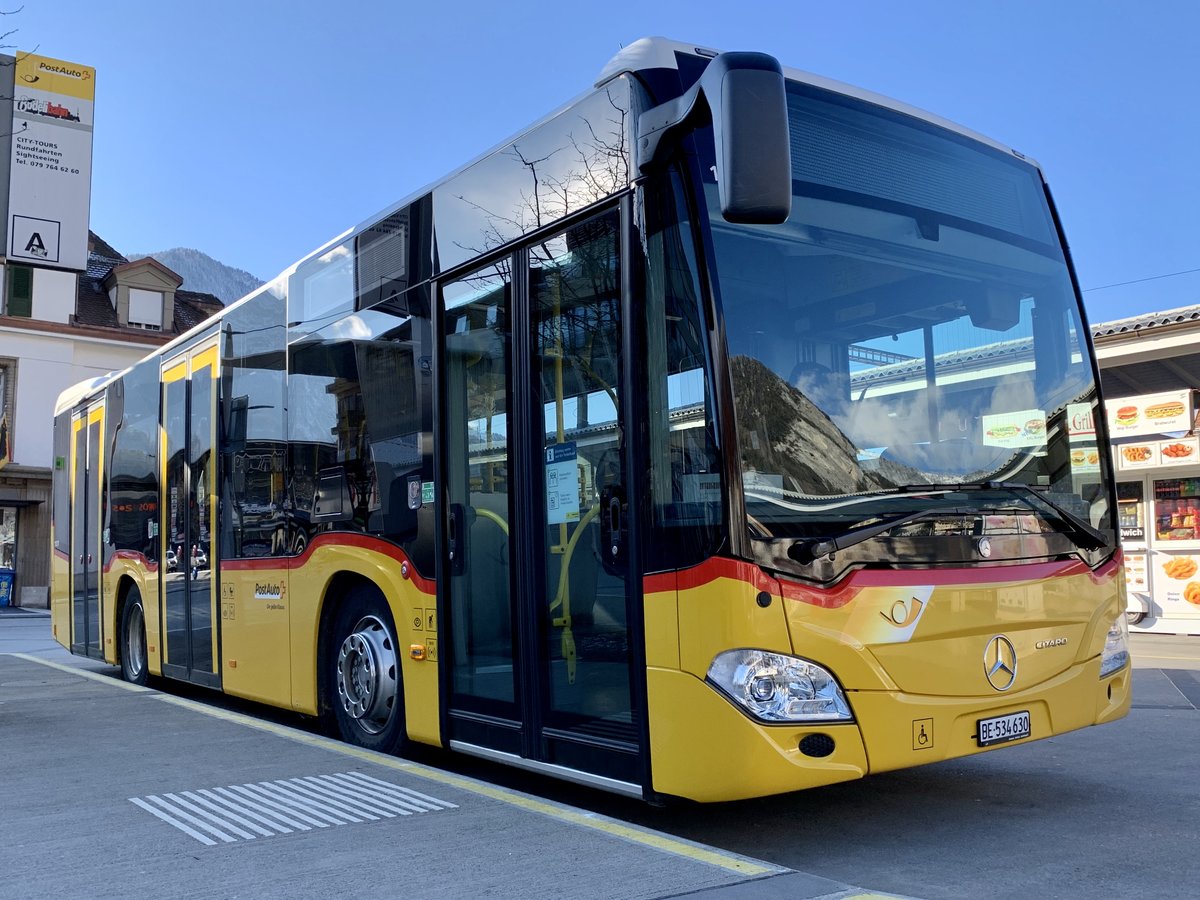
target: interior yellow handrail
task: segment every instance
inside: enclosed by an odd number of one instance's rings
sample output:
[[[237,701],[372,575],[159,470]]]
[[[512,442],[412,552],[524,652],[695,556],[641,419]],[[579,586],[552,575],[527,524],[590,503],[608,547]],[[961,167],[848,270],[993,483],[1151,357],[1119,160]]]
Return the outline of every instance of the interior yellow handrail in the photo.
[[[507,537],[509,533],[509,528],[507,522],[499,514],[487,509],[474,508],[476,515],[486,518],[496,523]]]
[[[569,596],[568,579],[569,567],[573,551],[586,526],[597,516],[600,510],[600,505],[596,504],[582,518],[574,530],[563,553],[558,589],[556,595],[549,608],[551,612],[562,606],[564,611],[562,618],[569,620]]]

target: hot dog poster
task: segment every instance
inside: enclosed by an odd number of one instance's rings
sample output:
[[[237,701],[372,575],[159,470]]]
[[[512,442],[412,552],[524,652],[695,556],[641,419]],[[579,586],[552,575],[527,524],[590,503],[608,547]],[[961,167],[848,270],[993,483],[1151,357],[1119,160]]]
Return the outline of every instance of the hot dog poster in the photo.
[[[1190,389],[1109,400],[1105,405],[1110,437],[1115,438],[1191,431],[1193,419],[1192,394]]]
[[[1037,408],[1012,412],[982,416],[983,445],[1010,448],[1044,447],[1046,443],[1046,412]]]

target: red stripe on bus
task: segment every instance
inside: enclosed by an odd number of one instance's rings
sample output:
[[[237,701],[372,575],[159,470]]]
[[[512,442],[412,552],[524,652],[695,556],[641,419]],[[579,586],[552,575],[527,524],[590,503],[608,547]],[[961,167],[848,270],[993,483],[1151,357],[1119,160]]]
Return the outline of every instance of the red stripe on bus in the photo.
[[[114,561],[119,559],[139,564],[146,569],[147,572],[154,573],[158,571],[158,564],[147,559],[145,555],[137,551],[119,550],[114,552],[104,566],[103,571],[106,575],[110,572]]]
[[[739,581],[773,594],[780,590],[785,598],[824,608],[838,608],[851,601],[861,589],[872,587],[900,587],[922,585],[940,586],[1002,584],[1024,581],[1038,581],[1087,574],[1098,584],[1116,577],[1122,563],[1122,556],[1119,552],[1095,572],[1078,560],[982,567],[960,567],[948,569],[859,569],[835,587],[825,588],[774,579],[755,564],[716,556],[690,569],[646,576],[642,586],[646,593],[697,588],[722,578]]]
[[[341,532],[320,534],[308,544],[303,553],[295,557],[268,557],[222,561],[220,567],[222,571],[260,571],[288,569],[294,572],[304,567],[316,549],[324,547],[350,547],[372,551],[388,557],[408,567],[408,577],[421,592],[432,595],[436,593],[436,582],[421,575],[406,553],[398,546],[382,539],[367,535]]]

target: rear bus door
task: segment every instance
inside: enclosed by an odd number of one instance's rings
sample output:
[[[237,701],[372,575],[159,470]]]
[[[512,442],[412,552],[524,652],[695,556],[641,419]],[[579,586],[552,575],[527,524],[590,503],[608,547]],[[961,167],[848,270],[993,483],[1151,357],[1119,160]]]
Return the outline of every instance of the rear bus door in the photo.
[[[102,440],[104,429],[104,404],[101,400],[77,414],[72,420],[71,523],[71,649],[75,653],[103,659],[103,640],[101,619],[100,564],[102,557],[100,542],[100,482],[103,459]]]

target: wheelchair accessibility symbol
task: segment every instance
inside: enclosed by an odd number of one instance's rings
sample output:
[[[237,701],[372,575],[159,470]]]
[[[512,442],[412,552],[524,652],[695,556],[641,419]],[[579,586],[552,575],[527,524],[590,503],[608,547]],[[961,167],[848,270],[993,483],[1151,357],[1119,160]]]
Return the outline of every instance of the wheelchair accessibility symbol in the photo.
[[[934,745],[934,730],[933,726],[934,722],[932,718],[913,720],[912,725],[912,749],[916,750],[931,749]]]

